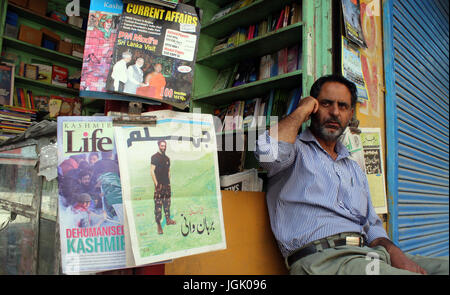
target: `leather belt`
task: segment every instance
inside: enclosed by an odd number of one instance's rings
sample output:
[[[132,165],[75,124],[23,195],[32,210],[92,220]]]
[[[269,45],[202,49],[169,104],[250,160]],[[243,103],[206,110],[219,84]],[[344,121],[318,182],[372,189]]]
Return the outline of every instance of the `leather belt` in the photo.
[[[320,244],[322,247],[322,249],[326,249],[341,246],[356,246],[360,247],[364,246],[364,240],[362,236],[348,236],[343,238],[330,239],[325,238],[315,241],[304,247],[303,247],[296,251],[287,258],[287,263],[289,267],[295,262],[302,258],[320,251],[316,248]],[[334,245],[330,245],[330,241],[334,241]]]

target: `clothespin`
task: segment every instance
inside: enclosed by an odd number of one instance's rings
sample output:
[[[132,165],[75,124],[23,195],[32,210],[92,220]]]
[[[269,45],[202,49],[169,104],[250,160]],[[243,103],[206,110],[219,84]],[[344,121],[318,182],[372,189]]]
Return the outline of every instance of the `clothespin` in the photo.
[[[114,127],[115,126],[133,126],[137,125],[142,126],[142,125],[149,126],[156,125],[157,117],[155,116],[150,116],[142,115],[141,111],[142,111],[142,102],[130,102],[129,105],[128,113],[126,114],[118,112],[109,112],[108,115],[112,117]]]

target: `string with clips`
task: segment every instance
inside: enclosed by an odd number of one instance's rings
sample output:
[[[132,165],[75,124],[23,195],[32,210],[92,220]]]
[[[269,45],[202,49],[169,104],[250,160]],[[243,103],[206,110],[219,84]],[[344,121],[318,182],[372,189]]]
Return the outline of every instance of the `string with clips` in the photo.
[[[142,102],[129,102],[129,108],[128,113],[125,114],[120,112],[108,112],[108,116],[112,117],[113,126],[152,126],[156,125],[157,120],[156,116],[141,115],[142,106]]]

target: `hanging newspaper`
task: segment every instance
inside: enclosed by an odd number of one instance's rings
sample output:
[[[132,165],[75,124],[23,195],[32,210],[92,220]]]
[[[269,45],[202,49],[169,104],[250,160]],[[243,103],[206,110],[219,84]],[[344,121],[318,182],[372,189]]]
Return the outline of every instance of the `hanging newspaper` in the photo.
[[[155,125],[144,127],[114,126],[120,167],[122,188],[127,226],[125,231],[129,234],[133,257],[127,257],[127,262],[137,266],[160,261],[199,253],[222,249],[226,247],[218,170],[217,145],[212,115],[207,115],[166,111],[155,111],[144,114],[158,117]]]
[[[126,263],[121,186],[119,175],[119,168],[114,143],[112,120],[107,117],[58,117],[57,128],[58,151],[59,214],[62,267],[64,274],[76,274],[88,272],[95,272],[126,267]]]
[[[380,128],[361,128],[361,141],[363,148],[365,161],[366,173],[369,185],[371,198],[376,214],[383,214],[387,213],[387,204],[385,182],[385,177],[383,161],[382,144],[381,132]]]
[[[107,85],[107,90],[117,93],[164,102],[183,109],[188,107],[191,95],[193,75],[200,29],[200,23],[195,8],[189,5],[178,4],[176,8],[171,8],[153,4],[129,0],[125,0],[121,17],[111,65],[109,71]]]
[[[361,55],[359,48],[351,44],[346,38],[342,36],[342,75],[346,78],[356,84],[357,90],[357,98],[358,102],[364,103],[369,101],[368,91],[362,70]]]
[[[342,0],[342,6],[343,16],[345,31],[345,36],[350,40],[360,46],[366,48],[367,46],[364,37],[361,25],[360,6],[360,0]]]
[[[349,127],[347,127],[344,131],[344,133],[339,137],[339,141],[346,147],[350,154],[349,158],[357,162],[363,172],[366,173],[363,148],[361,140],[360,134],[353,133],[351,132]]]

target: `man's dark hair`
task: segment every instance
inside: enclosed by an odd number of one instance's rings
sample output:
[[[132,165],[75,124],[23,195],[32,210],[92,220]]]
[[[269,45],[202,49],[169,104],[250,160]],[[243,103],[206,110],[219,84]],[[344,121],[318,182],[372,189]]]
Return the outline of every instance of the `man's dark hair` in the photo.
[[[350,92],[351,96],[351,107],[355,107],[357,100],[357,91],[356,86],[355,84],[344,77],[340,75],[328,75],[322,77],[315,81],[311,88],[310,92],[310,96],[316,98],[318,97],[323,85],[328,82],[335,82],[340,83],[346,86]]]
[[[166,143],[167,146],[167,144],[165,140],[163,139],[160,140],[159,139],[157,143],[158,147],[159,147],[161,143],[164,143],[162,142]]]
[[[105,152],[101,152],[102,161],[103,160],[108,159],[108,160],[112,159],[113,154],[112,151],[107,151]]]
[[[97,152],[91,152],[88,157],[88,159],[90,159],[94,156],[96,156],[98,160],[99,158],[99,153]]]
[[[79,179],[81,179],[85,176],[87,175],[91,176],[91,174],[89,170],[81,170],[78,175],[79,177]]]

